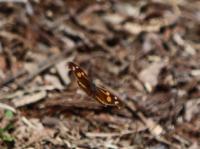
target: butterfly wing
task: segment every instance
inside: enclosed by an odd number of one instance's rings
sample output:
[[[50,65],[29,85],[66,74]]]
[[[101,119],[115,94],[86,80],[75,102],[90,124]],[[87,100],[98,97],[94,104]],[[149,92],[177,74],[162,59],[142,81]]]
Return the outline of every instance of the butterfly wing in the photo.
[[[72,62],[69,62],[69,67],[75,76],[76,76],[77,82],[80,88],[84,90],[88,95],[93,97],[94,98],[102,104],[106,106],[117,106],[119,108],[123,105],[120,99],[116,96],[110,92],[105,89],[101,87],[97,87],[89,78],[85,72],[77,65]]]
[[[118,108],[122,107],[123,104],[121,100],[116,96],[110,92],[105,89],[100,87],[96,87],[96,91],[94,97],[94,98],[102,104],[106,106],[117,106]]]
[[[95,89],[95,85],[92,83],[93,82],[89,80],[89,78],[85,72],[77,65],[71,62],[68,63],[70,64],[68,64],[71,71],[72,71],[75,76],[77,80],[77,82],[80,88],[84,90],[87,94],[91,96],[93,93]]]
[[[88,81],[88,76],[87,75],[79,66],[72,62],[69,62],[68,65],[71,71],[73,72],[77,79],[84,78],[82,79],[87,79]]]

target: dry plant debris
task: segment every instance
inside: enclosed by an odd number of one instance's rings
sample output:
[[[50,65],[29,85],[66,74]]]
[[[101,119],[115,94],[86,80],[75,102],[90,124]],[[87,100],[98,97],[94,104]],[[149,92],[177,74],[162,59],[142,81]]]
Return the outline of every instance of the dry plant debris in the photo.
[[[200,2],[196,0],[168,1],[146,0],[134,1],[128,0],[124,1],[116,0],[87,1],[69,0],[43,1],[37,0],[12,0],[8,1],[2,0],[0,4],[0,123],[0,148],[12,148],[16,149],[29,148],[39,149],[44,148],[53,148],[64,149],[68,148],[87,149],[139,149],[143,148],[147,149],[200,149],[200,6]],[[82,90],[78,89],[77,85],[67,66],[68,61],[76,62],[84,69],[97,85],[104,86],[121,98],[125,106],[120,109],[113,107],[106,108],[85,94]]]

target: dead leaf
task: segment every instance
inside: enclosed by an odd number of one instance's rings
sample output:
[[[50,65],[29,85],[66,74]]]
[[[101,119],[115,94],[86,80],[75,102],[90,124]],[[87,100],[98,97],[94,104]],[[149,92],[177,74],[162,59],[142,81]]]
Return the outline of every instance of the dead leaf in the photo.
[[[166,63],[161,61],[159,62],[155,62],[153,63],[149,66],[141,71],[139,75],[140,80],[144,83],[147,88],[149,88],[149,91],[151,91],[153,87],[155,87],[157,85],[158,81],[158,76],[161,70],[166,64]]]

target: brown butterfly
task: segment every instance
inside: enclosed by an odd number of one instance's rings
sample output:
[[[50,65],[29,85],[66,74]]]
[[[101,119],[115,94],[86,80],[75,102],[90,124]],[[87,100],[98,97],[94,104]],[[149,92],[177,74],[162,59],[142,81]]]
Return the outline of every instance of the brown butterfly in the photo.
[[[69,62],[68,64],[69,68],[73,73],[76,76],[77,82],[80,88],[84,90],[88,95],[94,98],[99,102],[105,106],[117,106],[119,108],[123,105],[120,99],[109,91],[101,87],[96,86],[89,78],[87,74],[77,65],[72,62]]]

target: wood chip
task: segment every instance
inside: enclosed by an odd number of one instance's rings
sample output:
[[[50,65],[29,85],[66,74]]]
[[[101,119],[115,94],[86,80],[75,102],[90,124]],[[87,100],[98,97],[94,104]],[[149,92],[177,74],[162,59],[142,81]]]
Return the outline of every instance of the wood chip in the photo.
[[[69,75],[68,72],[69,74],[69,69],[67,63],[71,61],[73,61],[74,57],[75,56],[71,57],[62,61],[57,64],[56,65],[55,67],[60,77],[64,83],[65,85],[69,85],[71,81],[70,77],[69,79]]]
[[[161,70],[166,64],[167,63],[160,61],[162,62],[155,62],[150,65],[146,68],[141,71],[139,75],[140,80],[146,85],[147,89],[149,89],[150,92],[153,89],[150,89],[157,85],[158,81],[158,76]]]
[[[185,113],[184,117],[187,121],[191,121],[192,118],[196,116],[194,115],[196,115],[200,114],[200,110],[199,112],[200,106],[200,98],[198,99],[192,99],[188,101],[185,105]]]
[[[20,107],[35,103],[45,98],[47,94],[46,91],[39,91],[41,92],[37,92],[35,93],[30,95],[26,95],[22,97],[19,99],[19,98],[12,100],[12,101],[15,106],[16,107]]]

